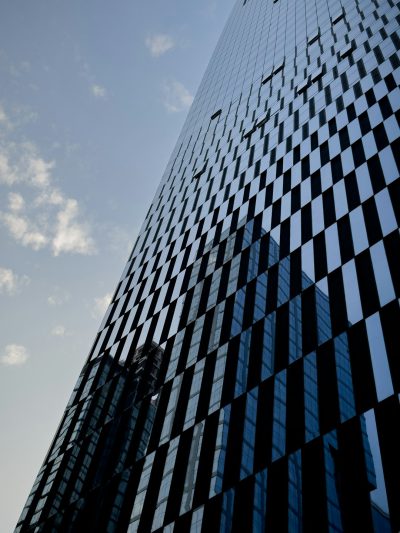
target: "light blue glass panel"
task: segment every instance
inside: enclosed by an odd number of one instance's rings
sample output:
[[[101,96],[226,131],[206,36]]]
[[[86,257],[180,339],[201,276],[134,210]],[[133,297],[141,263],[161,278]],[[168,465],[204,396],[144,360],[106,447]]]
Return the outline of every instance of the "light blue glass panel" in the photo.
[[[253,519],[253,533],[260,532],[265,530],[265,521],[267,506],[267,469],[265,469],[255,475],[254,484],[254,496]]]
[[[347,337],[346,332],[334,340],[337,382],[338,390],[339,402],[341,421],[343,422],[356,415],[355,405],[353,385]]]
[[[235,494],[234,489],[232,489],[224,493],[222,501],[221,517],[220,528],[220,533],[225,533],[232,530],[232,526],[234,503],[234,498]]]
[[[250,354],[251,332],[251,328],[241,334],[240,341],[237,370],[236,376],[235,393],[235,397],[247,391],[247,379],[249,359]]]
[[[367,457],[367,461],[368,473],[371,483],[374,488],[371,493],[371,501],[375,503],[384,513],[389,513],[387,494],[384,476],[379,442],[375,416],[374,410],[370,410],[361,417],[365,420],[364,429],[366,433],[366,439],[368,446],[369,457]]]
[[[235,298],[231,330],[231,336],[235,336],[241,333],[245,301],[245,293],[246,289],[242,288],[237,291]]]
[[[225,467],[225,460],[229,426],[231,409],[230,404],[220,411],[215,451],[214,456],[212,476],[210,486],[210,497],[214,496],[222,491],[222,487],[223,475]]]
[[[312,353],[304,358],[304,394],[305,416],[305,437],[306,443],[319,435],[319,415],[318,392],[318,382],[317,373],[316,354]]]
[[[388,362],[386,350],[383,335],[379,314],[377,313],[366,320],[367,331],[371,355],[371,359],[372,363],[376,389],[378,398],[378,401],[382,401],[394,393],[390,370]]]
[[[272,375],[274,370],[275,352],[275,339],[276,317],[276,312],[269,314],[265,319],[264,324],[264,336],[262,358],[262,368],[261,372],[262,380],[266,379]]]
[[[316,310],[317,324],[318,344],[320,345],[328,340],[332,337],[331,324],[330,309],[328,293],[328,287],[326,278],[317,283],[315,293]]]
[[[256,292],[254,309],[254,313],[253,317],[255,322],[262,319],[265,315],[266,300],[267,286],[268,277],[267,273],[263,273],[257,278],[256,288]]]
[[[300,295],[293,299],[289,303],[289,363],[293,362],[297,359],[301,357],[302,353],[302,336],[301,295]]]
[[[244,424],[242,450],[242,457],[240,474],[240,478],[243,479],[253,473],[254,449],[256,430],[257,404],[258,396],[258,389],[256,389],[247,393],[246,404],[245,419]]]
[[[302,477],[301,454],[301,450],[289,456],[288,461],[289,485],[289,493],[288,524],[288,528],[289,532],[302,532]]]
[[[335,454],[338,448],[336,430],[323,437],[324,447],[325,471],[326,480],[327,500],[327,504],[329,527],[329,531],[340,533],[343,533],[342,519],[340,509],[339,497],[337,491],[336,470],[334,454]]]

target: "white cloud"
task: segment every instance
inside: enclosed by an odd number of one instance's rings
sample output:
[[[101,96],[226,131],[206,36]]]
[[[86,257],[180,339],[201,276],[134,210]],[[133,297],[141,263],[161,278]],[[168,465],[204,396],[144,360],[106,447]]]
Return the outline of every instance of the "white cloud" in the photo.
[[[55,326],[51,331],[52,336],[63,337],[66,335],[66,329],[64,326],[60,325],[57,325],[59,326]]]
[[[94,318],[98,318],[98,317],[102,318],[105,314],[107,310],[110,303],[111,303],[112,295],[111,293],[108,293],[102,297],[96,298],[95,297],[94,304],[93,312],[92,314]]]
[[[145,42],[146,46],[149,50],[151,55],[157,58],[164,54],[175,46],[175,43],[171,36],[164,34],[155,34],[146,38]]]
[[[9,209],[14,212],[19,212],[23,210],[25,206],[25,202],[21,194],[15,193],[11,193],[8,195],[9,205]]]
[[[57,215],[57,223],[54,238],[52,242],[53,255],[57,256],[61,253],[76,253],[85,255],[89,255],[95,253],[95,247],[94,242],[90,235],[88,227],[76,221],[79,209],[77,201],[73,199],[67,199],[63,208]]]
[[[16,293],[24,286],[28,285],[30,281],[29,276],[19,276],[10,269],[0,267],[0,294],[5,293],[11,295]]]
[[[0,293],[6,292],[11,294],[15,291],[15,287],[16,283],[14,274],[11,269],[0,268]]]
[[[55,164],[54,162],[45,162],[41,157],[30,156],[27,161],[28,170],[32,184],[40,188],[46,187],[50,184],[51,176],[51,170],[54,168]]]
[[[29,354],[27,350],[24,346],[14,344],[10,344],[5,347],[4,354],[0,358],[1,363],[5,366],[21,366],[26,363],[29,357]]]
[[[33,143],[27,142],[21,143],[7,142],[0,144],[0,183],[11,186],[18,183],[22,183],[39,188],[44,188],[49,186],[51,179],[51,172],[55,166],[55,161],[46,161],[40,156],[36,147]]]
[[[35,207],[46,206],[59,206],[63,204],[65,200],[62,194],[59,190],[55,189],[51,189],[42,192],[41,194],[36,197],[34,203]]]
[[[164,83],[163,90],[164,100],[163,98],[163,103],[168,112],[173,112],[171,113],[180,112],[186,110],[190,107],[193,101],[193,97],[189,91],[185,88],[183,84],[175,80]]]
[[[12,213],[1,213],[1,217],[3,222],[6,226],[13,237],[17,240],[22,240],[24,236],[28,230],[28,226],[27,222],[24,218]]]
[[[7,154],[0,151],[0,184],[11,185],[17,181],[16,177],[13,171],[10,166],[9,161]]]
[[[53,185],[53,171],[55,167],[55,162],[44,159],[35,145],[29,142],[19,143],[8,141],[4,137],[0,139],[0,185],[16,188],[24,188],[23,195],[14,190],[8,194],[8,203],[5,209],[0,207],[0,221],[15,241],[24,246],[29,247],[36,251],[48,247],[55,256],[65,253],[73,253],[87,255],[95,252],[95,244],[91,234],[91,229],[87,223],[83,221],[80,215],[81,209],[76,199],[66,197],[62,191]],[[4,196],[0,191],[0,202]]]
[[[24,246],[29,247],[36,251],[41,249],[46,246],[49,239],[26,218],[12,212],[0,213],[0,219],[6,227],[13,238]]]
[[[0,220],[7,229],[9,233],[18,243],[37,251],[49,246],[54,256],[66,253],[72,253],[84,255],[90,255],[96,252],[95,242],[92,237],[89,225],[81,220],[79,205],[76,199],[66,198],[59,191],[49,189],[35,198],[31,203],[29,214],[24,209],[25,203],[23,197],[16,193],[9,193],[8,211],[0,212]]]
[[[91,91],[94,97],[98,99],[105,99],[107,96],[107,92],[105,88],[97,84],[93,84],[91,87]]]

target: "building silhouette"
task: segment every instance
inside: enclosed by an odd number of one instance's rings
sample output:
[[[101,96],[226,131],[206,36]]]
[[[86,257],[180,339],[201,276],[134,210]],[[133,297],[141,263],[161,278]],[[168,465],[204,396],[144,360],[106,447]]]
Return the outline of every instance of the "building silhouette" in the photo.
[[[400,438],[396,430],[400,415],[400,233],[400,114],[399,4],[391,0],[238,0],[211,60],[160,185],[50,449],[15,531],[172,532],[375,532],[400,530]]]

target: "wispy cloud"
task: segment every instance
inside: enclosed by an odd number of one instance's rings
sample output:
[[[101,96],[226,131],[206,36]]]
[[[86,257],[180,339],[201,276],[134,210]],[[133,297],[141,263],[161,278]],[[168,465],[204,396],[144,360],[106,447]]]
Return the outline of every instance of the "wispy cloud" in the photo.
[[[191,105],[193,101],[193,96],[185,87],[182,83],[176,80],[164,82],[163,89],[163,103],[167,111],[172,113],[181,112],[187,110]]]
[[[97,298],[94,299],[94,305],[92,315],[95,318],[102,318],[106,312],[110,303],[111,303],[112,295],[111,293],[107,293],[107,294],[101,297]]]
[[[62,209],[57,215],[57,223],[54,237],[52,243],[53,254],[57,256],[61,254],[70,252],[85,255],[92,255],[95,251],[95,245],[87,225],[78,222],[79,209],[77,200],[67,198]]]
[[[3,142],[0,146],[0,184],[11,185],[24,183],[37,188],[42,188],[50,185],[51,177],[51,172],[55,165],[54,161],[47,162],[39,155],[37,147],[33,143],[27,142],[22,143],[8,142]]]
[[[65,290],[61,288],[57,287],[56,287],[53,292],[53,293],[48,296],[47,301],[48,305],[53,306],[51,307],[64,305],[66,303],[70,300],[70,294]]]
[[[97,84],[93,84],[91,87],[91,91],[93,95],[96,99],[106,99],[107,95],[107,91],[104,87]]]
[[[9,69],[9,73],[14,77],[18,77],[18,78],[23,76],[30,72],[31,68],[31,64],[27,61],[20,61],[22,62],[10,64]]]
[[[13,173],[13,171],[10,166],[8,154],[5,150],[0,151],[0,184],[10,185],[14,184],[17,178]]]
[[[27,350],[24,346],[13,344],[11,344],[6,346],[3,354],[0,358],[1,363],[5,366],[21,366],[25,364],[29,358],[29,354]]]
[[[96,99],[103,100],[107,99],[107,89],[103,86],[98,83],[97,77],[93,72],[89,63],[85,56],[84,52],[76,41],[71,41],[71,46],[74,52],[74,59],[78,67],[78,71],[80,75],[86,82],[88,88],[90,92]]]
[[[11,193],[8,195],[9,201],[9,209],[13,212],[19,212],[23,210],[25,206],[25,202],[21,194],[15,193]]]
[[[65,253],[88,255],[95,253],[96,249],[89,224],[82,220],[81,209],[77,200],[66,196],[61,190],[54,185],[54,178],[53,174],[56,167],[55,161],[48,161],[41,156],[38,149],[34,144],[29,142],[17,143],[7,139],[7,135],[0,140],[0,185],[14,189],[7,195],[1,194],[0,198],[5,196],[8,200],[7,206],[0,207],[0,221],[15,241],[36,251],[47,247],[56,256]]]
[[[26,125],[35,122],[38,118],[38,114],[30,106],[24,105],[12,105],[12,120],[6,112],[3,106],[0,103],[0,133],[2,127],[10,131],[14,130],[18,127]],[[0,63],[1,61],[1,55],[0,57]]]
[[[175,47],[175,43],[172,37],[167,34],[153,34],[155,35],[148,36],[145,41],[146,46],[150,52],[151,56],[157,58],[161,56],[167,52]]]
[[[10,206],[10,212],[0,212],[0,220],[7,229],[13,238],[24,246],[29,247],[36,251],[41,249],[48,244],[48,239],[44,233],[37,227],[33,221],[31,221],[26,217],[12,211],[12,207]]]
[[[0,77],[11,81],[15,85],[29,87],[31,86],[29,74],[32,69],[31,62],[24,60],[20,61],[16,61],[14,57],[12,59],[10,56],[4,49],[0,49],[0,70],[1,72]]]
[[[9,121],[4,109],[2,105],[0,103],[0,125],[3,126],[7,126],[9,125]]]
[[[61,325],[57,325],[59,326],[55,326],[51,331],[51,333],[53,336],[60,337],[65,337],[67,333],[65,327]]]
[[[25,286],[29,284],[30,280],[28,276],[19,276],[10,269],[0,267],[0,294],[6,294],[13,295],[17,293]]]

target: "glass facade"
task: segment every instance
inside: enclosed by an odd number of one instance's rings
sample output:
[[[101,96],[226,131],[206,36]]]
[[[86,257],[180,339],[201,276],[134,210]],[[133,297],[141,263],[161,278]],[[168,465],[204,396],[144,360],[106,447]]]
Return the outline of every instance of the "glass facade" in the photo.
[[[375,532],[400,530],[400,436],[396,429],[400,421],[400,36],[400,3],[389,0],[238,0],[214,53],[140,233],[50,449],[22,513],[16,531],[239,532]]]

